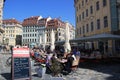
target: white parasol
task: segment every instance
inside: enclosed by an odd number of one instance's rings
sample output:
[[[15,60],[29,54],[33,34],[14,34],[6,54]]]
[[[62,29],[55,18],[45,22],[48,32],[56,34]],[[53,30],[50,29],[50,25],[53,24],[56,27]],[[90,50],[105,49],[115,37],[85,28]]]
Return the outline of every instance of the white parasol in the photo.
[[[65,52],[70,52],[71,51],[71,47],[69,42],[70,38],[70,35],[69,24],[70,23],[66,22],[66,27],[65,38],[65,42],[64,46]]]
[[[50,49],[52,52],[55,48],[55,43],[54,45],[55,41],[55,34],[52,28],[51,35],[51,43],[50,47],[51,45]]]

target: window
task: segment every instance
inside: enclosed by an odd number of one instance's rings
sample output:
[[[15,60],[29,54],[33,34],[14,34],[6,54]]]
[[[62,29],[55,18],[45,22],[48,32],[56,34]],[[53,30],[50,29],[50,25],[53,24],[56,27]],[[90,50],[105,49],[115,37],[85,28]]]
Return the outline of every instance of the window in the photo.
[[[58,40],[61,41],[61,39]]]
[[[86,9],[86,17],[88,17],[88,9]]]
[[[36,38],[36,33],[35,36]]]
[[[81,8],[81,4],[79,4],[79,10]]]
[[[61,33],[59,33],[59,36],[61,36]]]
[[[86,24],[86,32],[89,32],[89,26],[90,25]]]
[[[93,6],[90,6],[90,12],[92,15],[93,11]]]
[[[25,37],[25,34],[23,34],[23,37]]]
[[[34,42],[34,39],[32,39],[32,42]]]
[[[104,27],[108,27],[108,17],[106,15],[104,18]]]
[[[100,29],[100,19],[97,19],[97,29]]]
[[[81,33],[81,26],[80,28],[80,35]]]
[[[76,11],[78,11],[78,7],[76,7]]]
[[[82,0],[82,6],[84,6],[84,0]]]
[[[79,21],[81,21],[81,15],[79,15]]]
[[[107,5],[107,0],[103,0],[103,7]]]
[[[79,34],[79,28],[76,28],[76,34]],[[64,34],[63,33],[63,35],[64,35]]]
[[[83,35],[85,32],[85,27],[83,25]]]
[[[97,1],[96,4],[96,10],[99,10],[99,1]]]
[[[92,21],[91,23],[91,31],[95,30],[94,29],[94,26]]]
[[[77,20],[76,20],[78,24],[78,15],[77,17]]]
[[[84,19],[84,12],[82,12],[82,19]]]

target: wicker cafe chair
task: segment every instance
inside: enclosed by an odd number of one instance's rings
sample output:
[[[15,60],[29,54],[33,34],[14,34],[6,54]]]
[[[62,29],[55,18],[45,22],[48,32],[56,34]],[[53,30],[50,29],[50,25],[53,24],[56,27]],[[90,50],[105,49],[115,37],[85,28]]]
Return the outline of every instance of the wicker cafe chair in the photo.
[[[76,56],[76,60],[74,60],[72,64],[72,68],[70,69],[75,70],[78,68],[80,59],[80,56]]]

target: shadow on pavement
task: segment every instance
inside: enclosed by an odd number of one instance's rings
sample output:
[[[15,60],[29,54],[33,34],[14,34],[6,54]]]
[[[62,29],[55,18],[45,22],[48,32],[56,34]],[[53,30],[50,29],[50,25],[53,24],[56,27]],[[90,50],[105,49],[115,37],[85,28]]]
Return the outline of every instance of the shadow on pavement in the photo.
[[[104,74],[108,74],[112,76],[110,76],[105,78],[105,80],[120,80],[120,59],[111,59],[109,60],[105,60],[95,61],[89,60],[84,62],[80,62],[79,67],[81,68],[94,70],[98,72],[100,72]]]
[[[2,73],[1,76],[2,76],[7,80],[12,80],[11,73]]]
[[[31,76],[38,77],[39,77],[38,74],[34,74]]]

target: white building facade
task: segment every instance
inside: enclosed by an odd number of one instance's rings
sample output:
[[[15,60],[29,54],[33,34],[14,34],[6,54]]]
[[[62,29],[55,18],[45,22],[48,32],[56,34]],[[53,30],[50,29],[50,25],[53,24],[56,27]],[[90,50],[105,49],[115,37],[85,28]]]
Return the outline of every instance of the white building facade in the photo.
[[[75,39],[75,27],[71,24],[68,22],[69,26],[70,34],[70,39]]]
[[[49,18],[43,18],[39,20],[38,21],[39,28],[37,29],[36,30],[38,34],[38,45],[43,48],[45,49],[46,44],[47,40],[46,41],[47,37],[46,32],[47,23],[50,19],[51,21],[51,17],[47,17]]]
[[[60,20],[55,18],[55,19],[50,18],[52,17],[43,18],[40,16],[36,16],[32,17],[24,19],[22,26],[23,26],[22,42],[23,47],[25,45],[30,47],[31,48],[35,47],[33,46],[38,46],[45,49],[45,47],[50,45],[51,43],[51,32],[53,29],[55,36],[55,41],[61,41],[65,40],[65,35],[64,37],[65,31],[65,23]],[[75,31],[72,25],[68,26],[70,27],[70,31],[71,39],[73,39],[75,35],[75,33],[74,35]]]
[[[38,41],[39,37],[37,30],[40,28],[38,24],[38,20],[42,18],[41,16],[36,16],[32,17],[34,16],[30,17],[25,19],[24,20],[22,24],[23,28],[22,41],[22,45],[25,46],[32,47],[39,44],[39,39]]]
[[[5,0],[0,0],[0,44],[4,43],[3,42],[3,37],[4,29],[2,25],[3,13],[3,7]]]
[[[3,44],[7,45],[5,44],[15,46],[16,44],[16,36],[18,35],[22,35],[22,24],[18,21],[15,19],[5,19],[7,20],[3,20],[3,24],[5,32],[4,31],[3,39],[4,37],[3,42]]]

